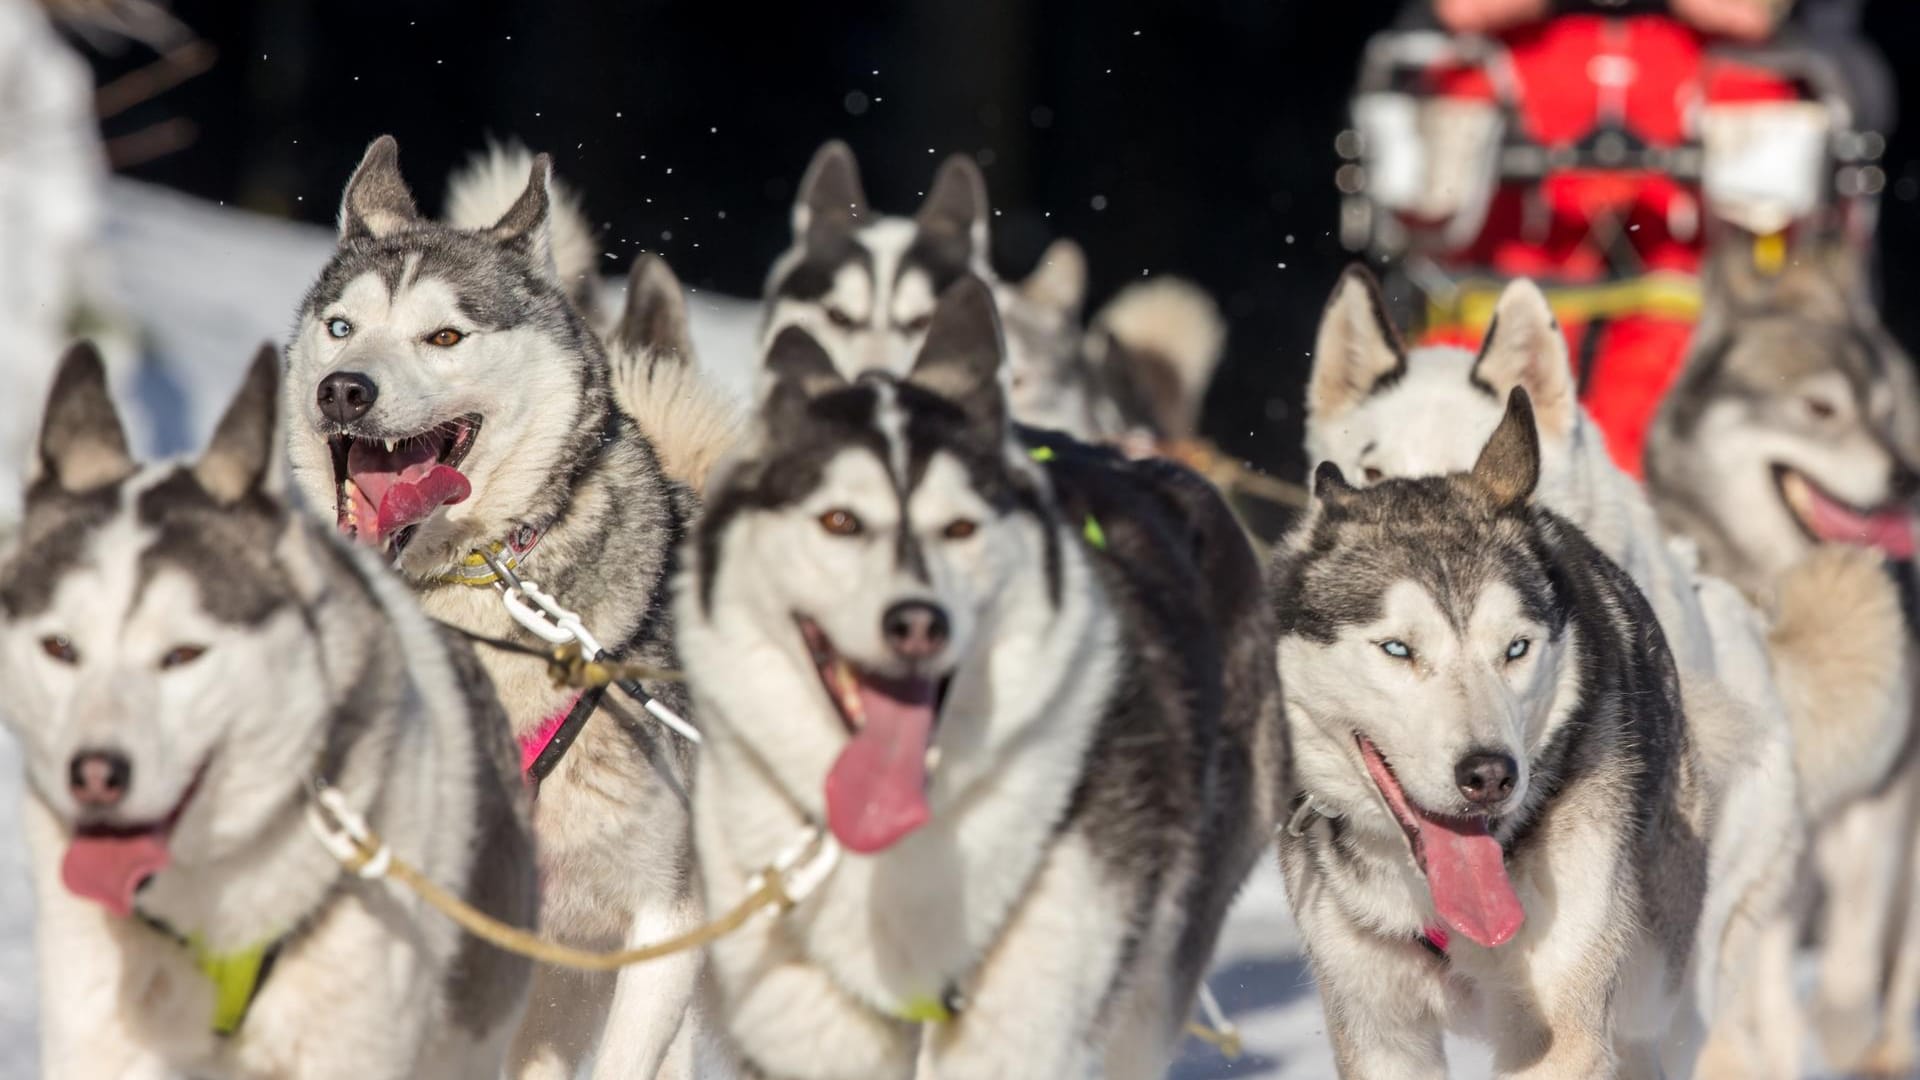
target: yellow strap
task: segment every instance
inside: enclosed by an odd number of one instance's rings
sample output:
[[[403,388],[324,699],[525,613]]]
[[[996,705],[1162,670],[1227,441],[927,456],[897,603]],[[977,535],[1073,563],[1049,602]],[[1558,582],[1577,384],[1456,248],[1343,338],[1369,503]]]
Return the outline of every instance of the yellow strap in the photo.
[[[456,584],[474,586],[485,586],[494,584],[501,579],[488,565],[487,560],[476,550],[468,554],[460,563],[464,571],[440,576],[435,581],[440,584]],[[489,554],[499,558],[507,551],[507,545],[497,540],[489,544]],[[509,553],[501,560],[508,570],[517,569],[518,560]]]
[[[1635,314],[1686,320],[1698,318],[1702,303],[1699,282],[1690,275],[1656,272],[1625,280],[1589,285],[1552,287],[1543,290],[1556,317],[1564,322],[1580,323]],[[1449,303],[1436,299],[1429,301],[1427,325],[1431,329],[1457,329],[1481,334],[1490,323],[1505,282],[1471,281],[1458,285]]]
[[[1756,269],[1766,276],[1773,276],[1779,274],[1786,264],[1787,248],[1786,239],[1783,233],[1776,232],[1754,236],[1753,242],[1753,261]]]
[[[238,1030],[258,990],[271,946],[264,944],[232,953],[214,954],[207,951],[200,937],[196,935],[188,938],[187,944],[196,965],[213,984],[215,995],[212,1029],[219,1035],[231,1035]]]
[[[899,1019],[919,1023],[946,1023],[952,1021],[953,1013],[940,998],[930,995],[909,999],[894,1015]]]

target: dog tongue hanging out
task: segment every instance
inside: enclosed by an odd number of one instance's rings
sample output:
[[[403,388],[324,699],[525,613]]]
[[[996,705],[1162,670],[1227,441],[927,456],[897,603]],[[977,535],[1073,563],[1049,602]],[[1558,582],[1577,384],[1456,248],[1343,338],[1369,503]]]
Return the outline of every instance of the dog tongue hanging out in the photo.
[[[339,525],[347,536],[385,550],[402,530],[419,524],[441,507],[461,503],[471,494],[471,485],[463,473],[442,461],[448,447],[460,445],[459,435],[445,444],[430,437],[411,438],[389,448],[377,439],[352,439],[346,450]]]

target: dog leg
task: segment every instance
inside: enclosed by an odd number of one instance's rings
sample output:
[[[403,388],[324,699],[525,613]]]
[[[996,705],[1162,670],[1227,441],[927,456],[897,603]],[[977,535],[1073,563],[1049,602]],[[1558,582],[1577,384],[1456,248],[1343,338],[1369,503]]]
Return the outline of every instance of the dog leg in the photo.
[[[1895,913],[1893,908],[1902,886],[1893,844],[1905,847],[1915,769],[1909,766],[1887,790],[1843,809],[1815,846],[1826,897],[1818,986],[1813,1017],[1829,1067],[1848,1072],[1859,1062],[1879,1033],[1879,1006]]]
[[[566,971],[541,964],[534,968],[526,1016],[513,1042],[509,1074],[519,1080],[572,1080],[581,1063],[591,1054],[598,1034],[603,1029],[614,993],[614,977],[610,974]]]
[[[1920,901],[1920,827],[1914,811],[1910,810],[1906,826],[1908,834],[1903,853],[1904,869],[1888,957],[1890,967],[1881,1010],[1881,1033],[1860,1064],[1861,1072],[1871,1077],[1912,1077],[1920,1052],[1915,1040],[1914,1017],[1920,1010],[1920,927],[1914,905]]]
[[[592,1074],[595,1080],[645,1080],[659,1076],[664,1080],[690,1080],[690,1057],[682,1054],[683,1070],[672,1073],[661,1068],[687,1019],[701,971],[702,953],[690,950],[620,971]],[[630,948],[642,946],[688,932],[704,922],[702,906],[688,896],[662,903],[641,904],[632,920],[625,945]]]
[[[1392,941],[1353,924],[1310,876],[1288,881],[1289,893],[1322,1000],[1328,1034],[1341,1080],[1431,1080],[1447,1076],[1440,1013],[1445,977],[1437,963],[1410,941]]]

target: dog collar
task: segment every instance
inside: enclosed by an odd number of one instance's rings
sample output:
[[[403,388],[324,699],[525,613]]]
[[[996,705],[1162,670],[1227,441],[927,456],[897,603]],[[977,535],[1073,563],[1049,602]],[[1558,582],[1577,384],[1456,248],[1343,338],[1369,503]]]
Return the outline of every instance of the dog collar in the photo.
[[[898,1007],[888,1010],[897,1019],[915,1023],[950,1023],[963,1010],[964,1002],[957,986],[950,984],[938,995],[923,995],[908,999]]]
[[[210,1028],[217,1036],[230,1037],[238,1031],[270,972],[285,941],[284,937],[252,947],[228,953],[214,953],[207,949],[201,935],[183,935],[157,918],[139,912],[138,917],[149,927],[185,948],[196,966],[214,987],[214,1007]]]
[[[529,558],[543,537],[545,532],[526,523],[514,529],[506,538],[489,544],[487,553],[508,570],[515,570]],[[485,557],[477,550],[468,554],[461,562],[457,570],[436,579],[438,584],[453,584],[479,587],[498,583],[501,579]]]

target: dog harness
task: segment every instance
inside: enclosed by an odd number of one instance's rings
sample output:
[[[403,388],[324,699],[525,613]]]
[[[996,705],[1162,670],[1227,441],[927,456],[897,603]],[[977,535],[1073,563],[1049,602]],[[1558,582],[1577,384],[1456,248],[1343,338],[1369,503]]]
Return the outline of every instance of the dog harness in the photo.
[[[520,739],[522,773],[537,786],[558,765],[596,708],[605,692],[605,686],[585,691],[578,695],[564,708],[551,715],[532,731]]]
[[[1107,540],[1103,529],[1095,516],[1089,512],[1085,516],[1082,526],[1082,536],[1090,545],[1099,550],[1106,550]],[[1056,459],[1053,447],[1042,445],[1033,447],[1028,452],[1031,459],[1040,463],[1047,463]]]
[[[209,951],[200,935],[183,935],[162,921],[144,913],[135,913],[143,923],[187,950],[195,965],[214,987],[214,1004],[211,1029],[217,1036],[230,1037],[239,1030],[253,1002],[258,996],[285,942],[285,937],[235,952],[217,954]]]

